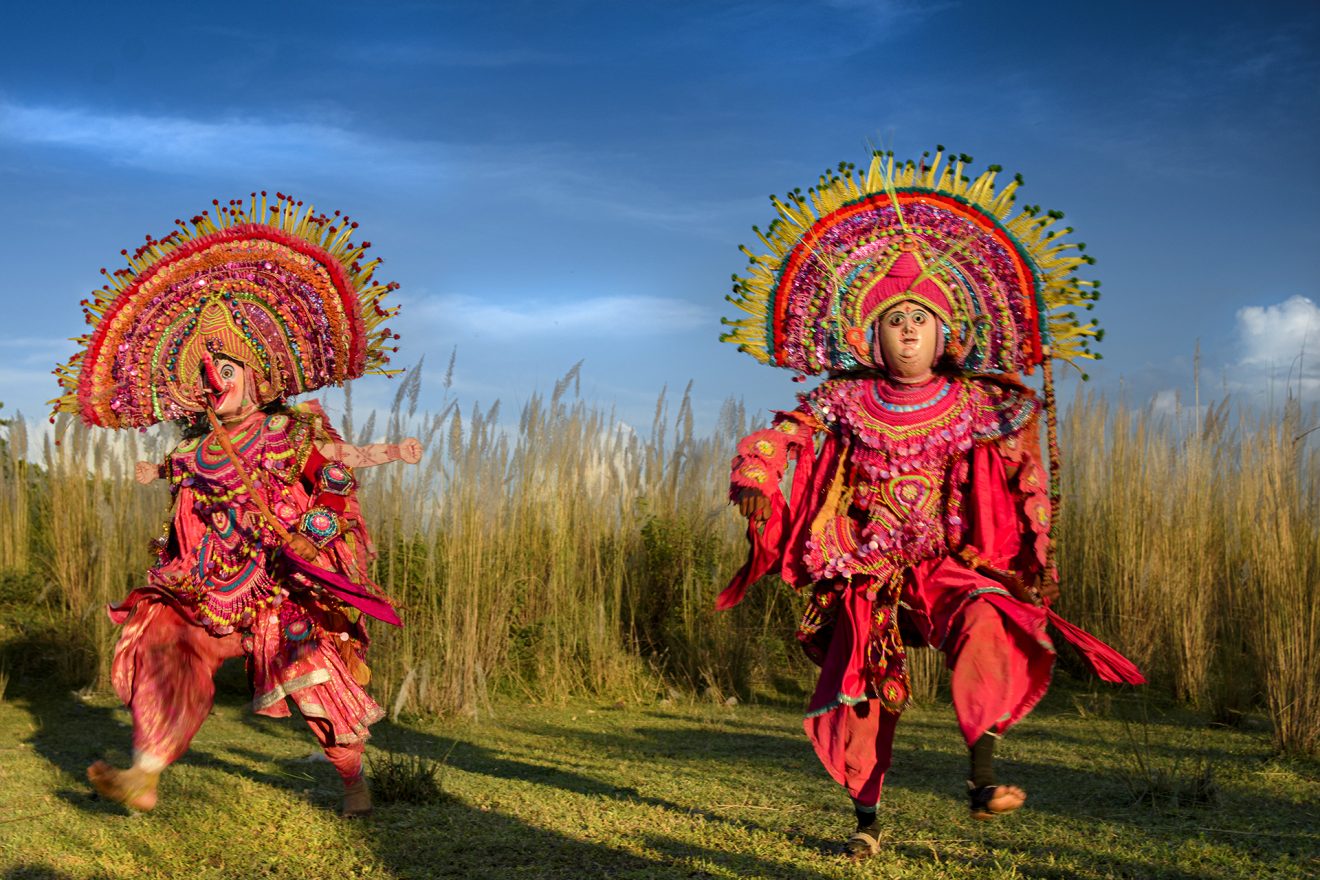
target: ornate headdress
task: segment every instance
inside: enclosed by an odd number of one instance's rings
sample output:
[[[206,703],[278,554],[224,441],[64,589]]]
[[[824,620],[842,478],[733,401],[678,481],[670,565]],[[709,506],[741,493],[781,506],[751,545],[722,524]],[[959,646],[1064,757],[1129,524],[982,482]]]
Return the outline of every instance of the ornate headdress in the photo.
[[[1065,244],[1061,239],[1073,230],[1053,228],[1063,214],[1030,206],[1010,217],[1020,177],[995,193],[996,165],[972,181],[963,174],[967,156],[945,163],[941,146],[932,159],[897,164],[891,154],[876,152],[863,175],[846,162],[821,177],[817,188],[771,199],[779,214],[767,230],[754,229],[769,253],[759,256],[742,247],[751,264],[746,278],[735,275],[732,302],[751,317],[723,321],[734,328],[721,336],[762,362],[809,374],[842,372],[875,366],[864,336],[869,326],[885,310],[903,299],[928,305],[951,330],[950,353],[968,370],[1028,373],[1048,355],[1065,360],[1098,357],[1089,350],[1089,339],[1103,336],[1094,322],[1081,323],[1074,308],[1091,308],[1099,283],[1074,278],[1076,267],[1091,262],[1082,245]]]
[[[200,366],[206,355],[224,356],[250,367],[257,379],[256,394],[260,403],[357,378],[367,372],[390,373],[387,341],[399,338],[381,323],[398,309],[381,307],[383,298],[398,285],[376,283],[371,276],[381,260],[362,260],[369,244],[350,241],[357,224],[346,216],[318,214],[282,193],[268,206],[265,192],[253,195],[247,209],[237,200],[203,213],[159,240],[151,238],[128,257],[128,268],[109,273],[110,281],[82,305],[92,332],[77,341],[86,348],[55,370],[64,393],[53,402],[56,410],[79,414],[87,424],[111,427],[140,427],[201,412],[206,405],[199,391]]]

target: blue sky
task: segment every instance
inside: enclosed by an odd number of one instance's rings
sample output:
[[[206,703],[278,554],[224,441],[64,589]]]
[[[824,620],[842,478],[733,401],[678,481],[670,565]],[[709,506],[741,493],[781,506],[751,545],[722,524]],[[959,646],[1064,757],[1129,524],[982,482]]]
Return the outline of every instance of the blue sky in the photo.
[[[1204,385],[1258,398],[1288,381],[1320,400],[1320,177],[1313,154],[1320,135],[1320,9],[1313,3],[1103,3],[1078,11],[1053,3],[828,2],[685,3],[295,3],[30,3],[8,10],[6,53],[0,54],[0,203],[4,209],[0,285],[0,396],[6,412],[42,416],[57,389],[50,371],[82,329],[79,302],[126,247],[221,199],[265,188],[353,214],[401,290],[401,365],[426,357],[422,402],[437,399],[448,354],[457,345],[456,391],[465,402],[502,400],[507,413],[584,358],[583,395],[616,406],[624,419],[646,425],[659,390],[693,384],[699,424],[711,424],[723,399],[739,395],[753,411],[789,405],[800,385],[717,341],[729,275],[745,265],[735,247],[771,218],[767,194],[810,184],[821,170],[842,160],[864,162],[871,141],[913,157],[939,143],[1026,176],[1022,200],[1062,210],[1098,261],[1105,360],[1090,370],[1098,389],[1140,402],[1187,390],[1199,341]],[[394,386],[374,377],[355,385],[357,402],[386,402]]]

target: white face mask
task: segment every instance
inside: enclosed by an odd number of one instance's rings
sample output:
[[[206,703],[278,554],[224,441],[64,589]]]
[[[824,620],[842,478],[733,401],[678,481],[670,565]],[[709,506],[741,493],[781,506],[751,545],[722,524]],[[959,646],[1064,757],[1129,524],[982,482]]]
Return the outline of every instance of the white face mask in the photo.
[[[887,310],[875,323],[874,352],[876,359],[896,381],[919,381],[928,377],[941,348],[942,324],[928,307],[912,301],[904,301]]]

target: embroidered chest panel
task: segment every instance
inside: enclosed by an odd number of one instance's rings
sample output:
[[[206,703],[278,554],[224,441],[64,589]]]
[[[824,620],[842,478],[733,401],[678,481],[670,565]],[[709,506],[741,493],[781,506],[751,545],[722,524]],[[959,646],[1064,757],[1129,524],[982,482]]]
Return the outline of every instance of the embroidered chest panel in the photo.
[[[866,574],[885,580],[913,563],[942,554],[962,539],[962,487],[967,479],[970,449],[977,443],[1016,433],[1036,414],[1035,401],[1028,395],[1017,395],[969,381],[940,379],[927,393],[897,404],[883,398],[878,380],[842,379],[825,383],[805,401],[813,414],[841,436],[848,451],[839,509],[813,533],[807,556],[808,564],[820,578]]]
[[[269,573],[261,518],[229,456],[213,435],[182,442],[171,455],[168,474],[174,487],[188,487],[192,500],[191,514],[206,526],[190,564],[189,578],[174,587],[180,598],[194,607],[201,622],[217,635],[249,628],[261,608],[280,604],[284,593]],[[300,513],[291,491],[312,448],[312,433],[299,420],[279,412],[251,422],[229,437],[257,491],[262,492],[275,515],[288,526]]]

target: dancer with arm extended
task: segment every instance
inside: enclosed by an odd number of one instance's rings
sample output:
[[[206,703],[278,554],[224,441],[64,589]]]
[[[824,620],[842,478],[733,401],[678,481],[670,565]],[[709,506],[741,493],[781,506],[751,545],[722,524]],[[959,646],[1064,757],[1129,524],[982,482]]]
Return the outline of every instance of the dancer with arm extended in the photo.
[[[986,819],[1021,807],[1027,793],[996,781],[992,760],[995,740],[1030,711],[1047,690],[1055,652],[1046,625],[1053,624],[1107,680],[1141,684],[1140,672],[1116,651],[1053,614],[1048,605],[1058,592],[1049,534],[1055,498],[1039,452],[1040,415],[1053,416],[1049,357],[1088,357],[1085,341],[1098,333],[1068,309],[1091,301],[1090,285],[1071,276],[1086,258],[1069,254],[1049,227],[1057,217],[1028,212],[1009,219],[1014,185],[995,195],[993,169],[973,182],[963,177],[962,161],[942,167],[940,156],[900,166],[881,154],[861,176],[846,165],[822,179],[809,201],[796,194],[776,203],[781,215],[763,238],[772,253],[753,259],[749,278],[737,280],[735,303],[751,314],[726,337],[764,362],[830,377],[762,430],[742,440],[733,463],[730,498],[749,519],[750,559],[718,599],[720,609],[737,605],[754,580],[773,572],[809,594],[797,637],[821,672],[803,724],[823,765],[851,795],[858,825],[844,849],[854,859],[877,853],[881,840],[875,817],[898,719],[911,696],[905,652],[923,644],[946,653],[955,712],[969,751],[969,800],[972,816]],[[1047,379],[1044,405],[1019,375],[1043,363]],[[791,462],[793,477],[787,498],[780,487]]]
[[[82,340],[87,349],[58,372],[66,392],[55,404],[94,425],[135,428],[175,418],[185,424],[185,437],[160,464],[138,462],[138,482],[167,478],[175,505],[145,583],[110,611],[122,628],[112,664],[113,686],[132,712],[134,759],[127,770],[96,761],[87,772],[99,794],[141,811],[155,807],[160,773],[183,754],[212,707],[214,674],[225,659],[245,656],[253,689],[253,709],[261,714],[287,717],[291,698],[344,782],[343,816],[363,815],[372,808],[361,762],[369,727],[383,712],[367,693],[365,613],[398,625],[393,606],[367,575],[372,549],[356,499],[354,469],[399,460],[416,464],[422,450],[416,438],[358,448],[343,441],[315,401],[290,405],[288,396],[384,369],[389,330],[376,327],[395,311],[379,304],[392,287],[370,280],[376,262],[362,263],[363,246],[350,243],[348,223],[298,209],[285,196],[269,208],[254,196],[250,211],[232,207],[143,247],[86,308],[94,332]]]

